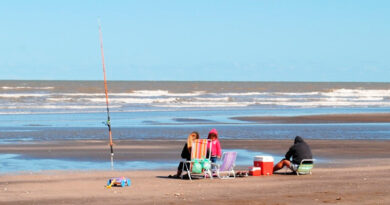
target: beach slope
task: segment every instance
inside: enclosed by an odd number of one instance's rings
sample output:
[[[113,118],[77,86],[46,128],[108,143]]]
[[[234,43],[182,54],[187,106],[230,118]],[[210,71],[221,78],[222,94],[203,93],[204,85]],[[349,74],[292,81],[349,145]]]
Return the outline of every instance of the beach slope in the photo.
[[[210,179],[192,180],[194,181],[167,178],[168,174],[173,174],[175,170],[121,171],[47,171],[35,173],[10,173],[0,175],[0,204],[164,204],[279,204],[321,204],[326,203],[349,204],[390,204],[390,158],[388,150],[390,145],[388,141],[309,140],[308,143],[312,146],[315,157],[326,158],[328,162],[316,164],[312,175],[302,176],[286,175],[284,170],[272,176],[238,178],[230,180]],[[245,148],[251,150],[258,150],[283,154],[291,143],[290,140],[232,140],[223,142],[225,148]],[[130,141],[122,147],[118,146],[118,153],[121,149],[133,151],[137,150],[154,151],[155,155],[145,155],[144,159],[157,157],[160,150],[162,158],[169,158],[172,153],[180,152],[181,142],[167,142],[170,146],[162,146],[161,141]],[[132,179],[132,186],[123,188],[115,187],[108,189],[104,187],[110,177],[119,177],[124,176]],[[73,147],[69,152],[92,156],[97,148],[104,145],[95,142],[78,147]],[[30,146],[30,151],[40,156],[44,155],[44,146],[23,145],[26,147]],[[65,144],[56,146],[50,145],[53,153],[67,153]],[[7,145],[8,152],[12,150],[16,152],[20,149],[14,145]],[[139,151],[138,156],[143,156]],[[88,150],[86,153],[80,150]],[[129,156],[129,160],[135,158]]]

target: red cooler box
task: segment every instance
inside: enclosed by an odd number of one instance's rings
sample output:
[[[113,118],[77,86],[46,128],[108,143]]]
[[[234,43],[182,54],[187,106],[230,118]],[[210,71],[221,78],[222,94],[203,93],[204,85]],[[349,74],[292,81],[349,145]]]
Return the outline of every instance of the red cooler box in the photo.
[[[260,176],[261,174],[261,168],[259,167],[249,167],[249,175],[254,176]]]
[[[261,167],[261,174],[264,175],[272,175],[273,173],[273,168],[274,160],[272,156],[258,156],[254,157],[254,166],[257,167]]]

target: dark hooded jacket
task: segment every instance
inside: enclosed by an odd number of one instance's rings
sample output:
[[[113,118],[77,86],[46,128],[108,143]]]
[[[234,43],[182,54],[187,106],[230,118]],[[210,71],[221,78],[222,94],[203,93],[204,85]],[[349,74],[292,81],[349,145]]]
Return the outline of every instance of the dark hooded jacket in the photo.
[[[290,147],[290,148],[286,154],[285,157],[288,161],[292,156],[292,162],[295,164],[300,164],[300,162],[304,159],[312,159],[312,155],[311,150],[307,143],[299,136],[297,136],[294,141],[294,145]]]

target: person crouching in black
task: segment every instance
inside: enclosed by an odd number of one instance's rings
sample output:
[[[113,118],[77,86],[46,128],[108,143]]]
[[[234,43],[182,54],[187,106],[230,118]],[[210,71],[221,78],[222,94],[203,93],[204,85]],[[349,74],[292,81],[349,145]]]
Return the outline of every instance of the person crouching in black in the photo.
[[[312,155],[311,150],[309,146],[300,136],[296,136],[294,141],[294,145],[291,146],[286,154],[284,159],[283,159],[278,163],[274,166],[273,171],[274,172],[281,169],[285,166],[289,168],[294,172],[296,172],[300,164],[303,159],[312,159]],[[292,157],[292,160],[289,159]]]

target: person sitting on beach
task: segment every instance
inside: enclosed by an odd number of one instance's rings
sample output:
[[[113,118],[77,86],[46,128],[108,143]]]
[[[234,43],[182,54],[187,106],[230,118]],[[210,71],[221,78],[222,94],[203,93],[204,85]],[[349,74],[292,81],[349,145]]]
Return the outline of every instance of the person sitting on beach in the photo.
[[[274,166],[273,171],[274,172],[281,169],[285,166],[289,167],[293,172],[297,171],[298,167],[303,159],[312,159],[312,155],[311,150],[309,146],[300,136],[296,136],[294,141],[294,145],[291,146],[286,154],[284,159],[283,159],[278,163]],[[292,161],[290,161],[291,156],[292,157]]]
[[[188,136],[187,141],[185,144],[181,153],[181,158],[186,159],[186,161],[190,161],[191,159],[191,150],[193,141],[194,141],[197,139],[199,139],[199,133],[195,131]],[[175,175],[170,175],[167,177],[172,178],[178,178],[181,176],[184,164],[183,162],[180,162],[177,170],[177,174]],[[188,166],[189,168],[189,165]]]
[[[207,138],[211,140],[211,157],[210,159],[212,163],[216,163],[217,159],[220,159],[221,157],[221,147],[220,143],[218,139],[218,133],[216,129],[212,129],[209,133]],[[209,143],[207,147],[210,147]]]

